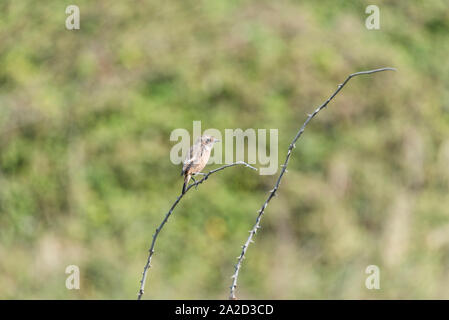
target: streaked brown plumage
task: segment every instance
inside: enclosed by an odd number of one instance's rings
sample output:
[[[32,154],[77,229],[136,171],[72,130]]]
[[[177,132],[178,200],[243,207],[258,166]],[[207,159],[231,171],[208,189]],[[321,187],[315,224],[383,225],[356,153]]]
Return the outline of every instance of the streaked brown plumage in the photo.
[[[214,143],[219,141],[215,137],[211,136],[201,136],[190,149],[184,161],[181,175],[184,175],[184,182],[182,190],[182,193],[185,193],[188,183],[192,177],[194,175],[200,172],[206,165],[210,157],[210,154]]]

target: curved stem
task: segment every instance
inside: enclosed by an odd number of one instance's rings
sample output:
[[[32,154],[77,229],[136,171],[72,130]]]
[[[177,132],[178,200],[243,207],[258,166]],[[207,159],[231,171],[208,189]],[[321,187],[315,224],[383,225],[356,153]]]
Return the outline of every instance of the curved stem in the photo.
[[[163,220],[159,226],[156,230],[153,236],[151,245],[149,251],[149,255],[142,274],[142,278],[140,282],[140,288],[138,294],[138,300],[140,300],[143,294],[148,271],[151,266],[151,262],[154,251],[155,244],[158,236],[164,226],[173,212],[173,211],[177,205],[187,192],[194,186],[201,184],[206,180],[213,174],[226,168],[238,165],[243,165],[252,169],[258,170],[247,163],[242,161],[239,161],[234,163],[225,165],[219,168],[210,171],[200,180],[194,183],[189,185],[186,189],[185,193],[179,195],[165,216]]]

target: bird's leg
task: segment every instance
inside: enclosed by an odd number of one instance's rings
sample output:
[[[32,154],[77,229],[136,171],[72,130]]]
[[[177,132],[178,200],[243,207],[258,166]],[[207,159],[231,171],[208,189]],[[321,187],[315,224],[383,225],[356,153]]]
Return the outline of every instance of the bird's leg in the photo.
[[[196,190],[197,188],[197,183],[192,174],[191,179],[193,180],[195,187]]]

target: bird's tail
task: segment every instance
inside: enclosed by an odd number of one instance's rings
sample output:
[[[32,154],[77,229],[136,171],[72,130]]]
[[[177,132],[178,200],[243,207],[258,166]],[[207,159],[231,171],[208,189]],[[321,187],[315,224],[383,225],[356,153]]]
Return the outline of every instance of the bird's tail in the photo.
[[[188,183],[191,177],[191,175],[187,174],[186,174],[184,178],[184,182],[182,190],[182,194],[184,194],[186,190]]]

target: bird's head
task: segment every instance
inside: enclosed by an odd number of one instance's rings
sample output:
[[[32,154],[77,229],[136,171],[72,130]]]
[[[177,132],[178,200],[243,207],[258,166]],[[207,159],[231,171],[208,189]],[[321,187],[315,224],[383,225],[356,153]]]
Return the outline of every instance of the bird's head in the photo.
[[[213,136],[209,136],[205,135],[201,137],[201,144],[205,146],[206,146],[211,149],[213,147],[214,143],[221,141]]]

